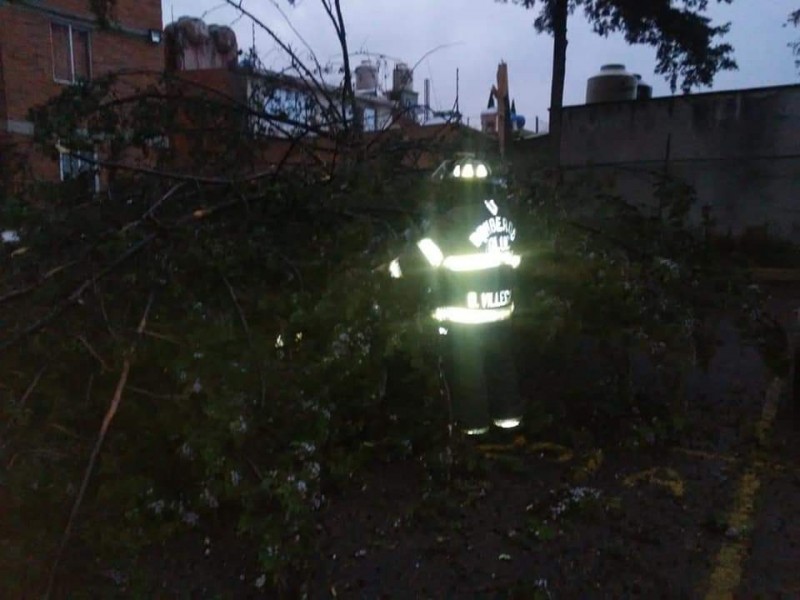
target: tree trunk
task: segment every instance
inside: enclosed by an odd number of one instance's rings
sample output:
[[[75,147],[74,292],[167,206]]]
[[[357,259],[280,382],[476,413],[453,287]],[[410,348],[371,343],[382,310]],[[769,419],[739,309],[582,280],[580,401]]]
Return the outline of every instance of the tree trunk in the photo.
[[[556,167],[560,166],[560,160],[563,98],[566,68],[567,36],[568,0],[553,0],[552,11],[552,18],[554,42],[551,93],[550,110],[550,125],[549,134],[551,145],[551,157]]]

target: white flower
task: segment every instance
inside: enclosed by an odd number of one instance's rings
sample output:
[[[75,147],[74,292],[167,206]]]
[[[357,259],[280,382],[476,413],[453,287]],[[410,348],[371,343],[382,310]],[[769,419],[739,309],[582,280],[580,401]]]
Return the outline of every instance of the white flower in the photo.
[[[18,232],[11,230],[4,230],[0,235],[0,240],[1,238],[3,243],[7,244],[20,243],[20,238]]]
[[[231,484],[235,487],[238,486],[241,481],[241,476],[239,472],[235,470],[231,470],[230,475]]]
[[[677,274],[679,271],[679,265],[674,261],[670,259],[660,257],[657,258],[657,262],[660,266],[664,267],[669,270],[671,274]]]
[[[192,387],[193,394],[194,393],[199,393],[202,391],[203,387],[199,379],[200,378],[197,378],[194,383]]]
[[[239,415],[238,419],[230,423],[230,427],[231,431],[238,434],[242,434],[246,433],[248,429],[248,425],[243,415]]]
[[[147,505],[148,509],[152,511],[156,515],[160,515],[163,511],[165,504],[164,500],[159,500],[152,502]]]
[[[266,583],[267,578],[265,574],[261,574],[256,580],[255,582],[255,586],[258,590],[259,589],[263,588]]]
[[[199,515],[192,511],[188,511],[183,514],[182,517],[183,522],[191,526],[195,526],[199,520]]]
[[[206,503],[208,507],[212,508],[217,508],[219,505],[218,501],[214,495],[210,491],[208,488],[204,488],[203,492],[201,495],[202,500]]]
[[[179,452],[180,456],[188,460],[192,460],[194,458],[194,454],[193,450],[189,444],[186,442],[180,447]]]

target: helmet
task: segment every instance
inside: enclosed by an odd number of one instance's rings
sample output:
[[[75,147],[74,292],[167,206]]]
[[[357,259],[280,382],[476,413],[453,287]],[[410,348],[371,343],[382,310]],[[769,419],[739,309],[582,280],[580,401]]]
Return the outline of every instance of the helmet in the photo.
[[[505,193],[505,182],[502,178],[492,177],[492,171],[488,164],[471,153],[457,154],[454,159],[446,160],[434,171],[431,178],[437,185],[431,187],[429,200],[430,204],[429,209],[436,213],[444,213],[457,206],[480,204],[487,198],[498,198]]]
[[[473,182],[486,183],[489,179],[492,173],[490,167],[483,161],[475,158],[473,154],[469,153],[465,153],[459,155],[454,159],[444,161],[436,170],[432,175],[432,179],[436,181],[441,181],[449,179],[460,180],[466,182]]]

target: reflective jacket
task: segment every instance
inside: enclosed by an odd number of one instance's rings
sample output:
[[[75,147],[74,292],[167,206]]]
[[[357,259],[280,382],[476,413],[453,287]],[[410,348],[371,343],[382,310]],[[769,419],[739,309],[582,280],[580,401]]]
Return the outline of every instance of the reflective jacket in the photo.
[[[478,324],[502,321],[510,318],[514,310],[514,272],[520,263],[520,257],[513,252],[517,235],[516,227],[508,212],[503,198],[495,197],[491,187],[463,184],[463,197],[454,207],[432,223],[425,237],[417,242],[417,248],[423,258],[423,263],[430,271],[436,307],[431,314],[435,320],[444,323]],[[402,274],[400,262],[393,263],[394,277]]]

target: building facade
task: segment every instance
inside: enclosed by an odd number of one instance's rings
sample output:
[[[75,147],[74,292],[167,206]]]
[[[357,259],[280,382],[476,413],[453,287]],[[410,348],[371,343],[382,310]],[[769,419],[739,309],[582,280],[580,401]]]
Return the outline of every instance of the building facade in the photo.
[[[22,168],[30,179],[45,181],[66,180],[90,168],[91,164],[63,148],[53,148],[52,152],[41,152],[32,145],[33,125],[29,117],[30,109],[43,104],[60,93],[65,87],[120,71],[161,72],[164,67],[164,54],[161,42],[162,16],[160,0],[117,0],[112,4],[107,24],[102,26],[90,6],[90,0],[16,0],[12,2],[0,0],[0,169]]]
[[[432,141],[451,128],[423,126],[423,112],[413,87],[413,72],[402,62],[395,66],[389,90],[381,87],[378,64],[366,59],[353,69],[353,99],[344,97],[341,86],[326,81],[322,74],[297,69],[290,73],[273,71],[263,67],[252,51],[237,60],[238,48],[234,32],[228,28],[206,24],[198,18],[182,17],[165,28],[166,65],[173,92],[184,98],[205,97],[214,105],[185,118],[170,140],[171,149],[180,169],[201,169],[207,174],[247,176],[267,170],[272,166],[296,165],[313,166],[326,170],[342,156],[348,142],[342,134],[345,119],[351,130],[359,130],[370,153],[375,153],[382,141],[425,145],[418,131],[429,132]]]

